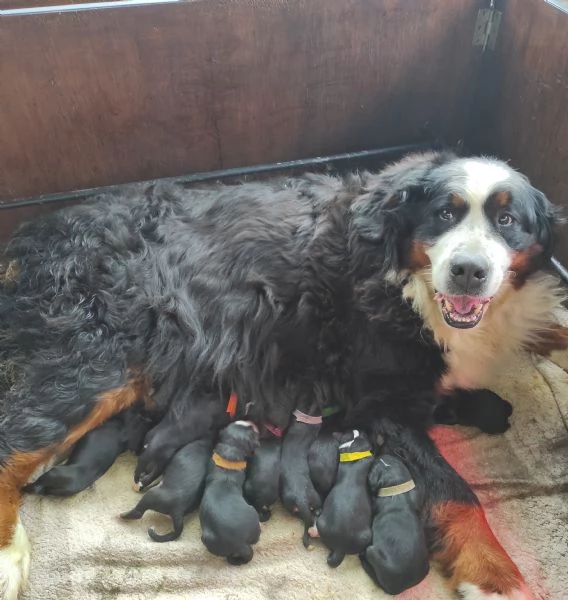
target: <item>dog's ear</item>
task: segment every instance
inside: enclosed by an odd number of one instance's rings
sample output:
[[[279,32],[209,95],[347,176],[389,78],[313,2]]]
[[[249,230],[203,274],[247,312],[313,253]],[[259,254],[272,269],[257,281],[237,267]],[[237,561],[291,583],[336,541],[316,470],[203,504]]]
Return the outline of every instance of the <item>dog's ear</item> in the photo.
[[[372,188],[367,196],[354,206],[353,225],[360,240],[364,243],[376,246],[379,250],[377,258],[381,263],[383,272],[391,270],[398,271],[401,267],[404,245],[410,237],[415,226],[417,216],[428,197],[429,173],[436,167],[450,160],[455,155],[436,153],[412,155],[387,168],[371,181]]]
[[[552,204],[542,192],[532,187],[534,202],[534,214],[535,220],[534,225],[537,242],[542,249],[543,254],[548,258],[553,254],[555,239],[555,234],[557,227],[566,223],[566,220],[563,215],[560,208]]]

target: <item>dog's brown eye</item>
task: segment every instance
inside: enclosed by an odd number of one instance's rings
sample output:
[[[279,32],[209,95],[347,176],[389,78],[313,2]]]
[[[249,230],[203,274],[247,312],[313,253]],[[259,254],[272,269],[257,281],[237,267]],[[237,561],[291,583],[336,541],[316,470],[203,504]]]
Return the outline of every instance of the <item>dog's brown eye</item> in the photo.
[[[509,226],[513,223],[514,219],[511,215],[507,213],[504,213],[498,216],[498,224],[502,226]]]
[[[440,210],[439,215],[440,219],[441,219],[445,221],[449,221],[453,219],[454,217],[454,213],[452,209],[448,208],[444,208]]]

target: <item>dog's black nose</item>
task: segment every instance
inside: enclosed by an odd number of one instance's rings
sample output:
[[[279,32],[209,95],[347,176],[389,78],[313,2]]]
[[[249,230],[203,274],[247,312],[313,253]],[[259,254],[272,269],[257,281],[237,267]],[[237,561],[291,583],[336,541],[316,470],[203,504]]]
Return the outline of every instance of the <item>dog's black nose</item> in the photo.
[[[451,279],[456,289],[457,295],[480,295],[487,277],[489,265],[486,259],[478,255],[472,256],[455,256],[450,266]]]

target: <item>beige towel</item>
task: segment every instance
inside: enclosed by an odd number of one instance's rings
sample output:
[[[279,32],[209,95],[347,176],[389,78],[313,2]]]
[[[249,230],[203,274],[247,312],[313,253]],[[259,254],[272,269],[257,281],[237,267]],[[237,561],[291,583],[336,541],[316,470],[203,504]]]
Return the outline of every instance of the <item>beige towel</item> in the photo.
[[[146,534],[147,526],[169,527],[168,520],[148,512],[143,521],[121,522],[117,514],[132,507],[140,497],[131,489],[134,458],[126,455],[91,489],[72,499],[26,497],[22,516],[33,545],[32,574],[26,600],[139,600],[184,598],[210,600],[303,600],[388,598],[373,586],[355,557],[349,557],[335,571],[326,565],[326,550],[320,546],[306,552],[301,543],[302,525],[277,509],[270,521],[264,524],[252,563],[241,567],[230,567],[222,560],[207,553],[201,542],[197,515],[188,517],[182,539],[162,545],[151,541]],[[502,375],[492,388],[515,405],[512,430],[501,436],[488,436],[467,428],[439,427],[434,434],[446,456],[472,484],[485,505],[491,525],[524,574],[537,599],[567,600],[568,596],[568,374],[550,361],[522,358]],[[449,597],[439,575],[433,571],[421,585],[400,597],[408,600],[443,600]],[[556,358],[559,363],[568,364],[568,354]]]

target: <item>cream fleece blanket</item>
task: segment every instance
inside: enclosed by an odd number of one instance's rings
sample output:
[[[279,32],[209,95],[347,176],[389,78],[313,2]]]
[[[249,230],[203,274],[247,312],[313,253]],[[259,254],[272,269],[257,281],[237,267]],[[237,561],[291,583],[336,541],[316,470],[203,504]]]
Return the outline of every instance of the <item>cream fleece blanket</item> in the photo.
[[[124,455],[94,487],[71,499],[26,497],[22,516],[33,545],[32,570],[29,588],[24,597],[28,600],[147,600],[151,599],[256,600],[344,600],[388,597],[377,590],[362,570],[356,557],[348,557],[336,571],[325,565],[326,551],[321,545],[308,552],[301,545],[302,524],[277,509],[270,521],[264,524],[252,563],[241,567],[230,567],[222,560],[207,553],[201,542],[197,515],[188,517],[182,539],[162,545],[151,541],[146,534],[148,526],[168,527],[168,520],[148,512],[142,521],[121,522],[117,514],[132,507],[140,497],[132,489],[133,457]],[[554,359],[567,370],[550,361],[525,357],[512,366],[491,387],[514,404],[513,426],[505,435],[492,437],[467,428],[439,427],[434,434],[443,452],[473,486],[486,508],[491,525],[524,574],[537,599],[567,600],[568,592],[568,353]],[[444,588],[442,578],[432,571],[423,584],[401,596],[407,600],[443,600],[451,597]]]

